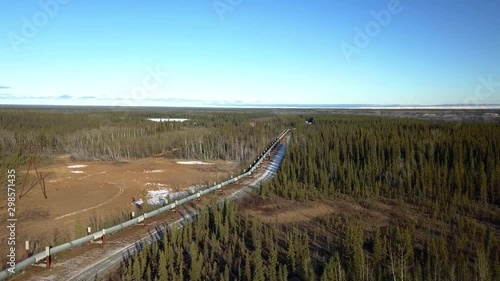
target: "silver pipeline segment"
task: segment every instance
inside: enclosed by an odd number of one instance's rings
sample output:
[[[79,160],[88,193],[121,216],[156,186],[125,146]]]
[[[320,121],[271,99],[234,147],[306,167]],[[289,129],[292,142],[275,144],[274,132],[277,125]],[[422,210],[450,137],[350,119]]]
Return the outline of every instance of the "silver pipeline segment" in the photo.
[[[290,130],[288,128],[277,138],[273,142],[259,158],[249,169],[247,172],[226,181],[200,191],[194,194],[170,204],[117,225],[74,240],[54,247],[49,250],[49,254],[53,255],[72,248],[75,247],[80,246],[102,237],[104,232],[108,235],[115,233],[125,228],[136,224],[154,216],[172,209],[178,206],[198,198],[197,194],[203,195],[207,194],[237,181],[242,178],[248,176],[262,163],[265,158],[279,142]],[[23,270],[29,266],[38,262],[44,259],[48,256],[45,250],[43,251],[23,260],[16,264],[15,271],[17,273]],[[3,280],[12,275],[9,271],[5,270],[0,272],[0,280]]]

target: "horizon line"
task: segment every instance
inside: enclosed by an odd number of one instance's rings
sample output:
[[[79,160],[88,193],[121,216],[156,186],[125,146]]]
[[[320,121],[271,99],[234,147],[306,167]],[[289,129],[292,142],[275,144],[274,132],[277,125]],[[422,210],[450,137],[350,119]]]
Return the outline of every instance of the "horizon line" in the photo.
[[[227,104],[215,104],[217,103],[198,105],[140,105],[136,106],[118,105],[108,105],[98,104],[94,105],[64,104],[4,104],[0,103],[0,108],[17,107],[28,107],[32,108],[41,107],[76,107],[89,108],[93,107],[106,108],[118,108],[122,109],[129,108],[246,108],[250,109],[254,108],[259,109],[315,109],[500,109],[500,103],[470,104],[435,104],[431,105],[413,104],[328,104],[287,104],[269,103],[265,104],[249,103]]]

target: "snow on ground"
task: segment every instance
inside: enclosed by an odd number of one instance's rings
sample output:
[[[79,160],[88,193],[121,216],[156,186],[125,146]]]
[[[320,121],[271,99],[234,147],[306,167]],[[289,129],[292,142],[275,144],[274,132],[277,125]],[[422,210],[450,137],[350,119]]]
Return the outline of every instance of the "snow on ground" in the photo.
[[[177,192],[173,192],[169,189],[165,189],[161,190],[158,190],[148,191],[148,201],[147,199],[148,204],[153,205],[161,205],[165,204],[168,199],[172,199],[176,198],[181,197],[187,194],[187,191]]]
[[[500,115],[496,113],[486,113],[483,115],[488,116],[495,117],[499,117]]]
[[[166,203],[166,200],[165,200],[168,196],[170,199],[170,190],[158,190],[156,191],[148,191],[148,201],[147,199],[148,204],[153,205],[157,205]]]
[[[160,173],[164,172],[164,170],[144,170],[144,173]]]
[[[147,199],[148,204],[153,205],[163,205],[167,203],[167,200],[178,198],[195,192],[203,186],[189,186],[186,190],[178,192],[173,192],[172,189],[168,189],[148,190]],[[133,202],[134,205],[139,206],[144,203],[144,199],[139,199]],[[168,186],[164,184],[148,183],[145,185],[153,185],[161,187]]]
[[[70,172],[76,174],[82,174],[86,172],[75,170],[77,171],[73,170]]]
[[[148,118],[148,120],[155,122],[184,122],[189,120],[190,119],[180,118]]]
[[[67,168],[72,169],[79,168],[83,168],[88,166],[86,165],[70,165],[72,166],[67,166]]]
[[[143,200],[141,199],[137,200],[132,203],[137,206],[139,206],[143,204]]]
[[[168,187],[168,184],[156,183],[147,182],[145,185],[147,186],[151,186],[164,187]]]
[[[177,162],[177,164],[188,165],[213,165],[213,163],[208,163],[200,161],[181,161]]]

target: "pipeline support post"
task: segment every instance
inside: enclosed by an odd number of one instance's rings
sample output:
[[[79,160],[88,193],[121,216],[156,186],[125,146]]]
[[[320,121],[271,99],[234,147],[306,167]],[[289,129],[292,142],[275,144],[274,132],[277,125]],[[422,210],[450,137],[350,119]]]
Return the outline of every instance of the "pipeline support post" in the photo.
[[[136,224],[134,225],[143,225],[144,227],[145,223],[145,215],[143,215],[141,220],[141,216],[139,216]],[[132,212],[132,217],[133,215],[132,219],[135,218],[135,212]]]
[[[45,265],[46,269],[50,269],[51,263],[50,248],[48,245],[46,248],[46,252]]]
[[[29,242],[27,239],[25,242],[25,254],[26,258],[29,258],[30,256],[30,250],[29,252],[30,248],[29,246]]]

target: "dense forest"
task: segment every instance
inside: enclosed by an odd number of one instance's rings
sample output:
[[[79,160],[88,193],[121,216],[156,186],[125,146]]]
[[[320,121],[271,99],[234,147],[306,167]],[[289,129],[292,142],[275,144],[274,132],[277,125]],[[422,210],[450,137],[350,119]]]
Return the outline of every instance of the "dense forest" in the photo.
[[[359,117],[317,118],[314,126],[300,126],[294,133],[281,169],[272,186],[272,192],[293,199],[317,198],[340,193],[363,197],[380,197],[401,198],[415,202],[432,201],[446,205],[465,205],[473,201],[500,206],[500,124],[466,123],[458,125],[454,123],[433,123],[422,121]]]
[[[259,281],[270,280],[288,280],[288,276],[296,275],[309,280],[314,279],[316,275],[308,246],[310,241],[307,234],[295,229],[281,229],[264,225],[255,220],[239,215],[235,203],[225,203],[202,211],[194,222],[181,228],[175,226],[165,231],[162,239],[149,244],[145,244],[141,251],[122,264],[120,271],[114,274],[110,279],[121,280],[253,280]],[[329,267],[325,272],[325,278],[329,278]],[[283,247],[288,250],[282,252]]]
[[[371,267],[382,268],[372,276],[355,274],[349,270],[350,264],[344,259],[342,268],[350,280],[500,280],[500,124],[472,123],[435,123],[413,120],[358,117],[317,117],[313,126],[299,126],[293,134],[279,173],[271,183],[264,185],[260,192],[264,196],[277,195],[294,200],[320,200],[331,199],[334,205],[337,197],[346,195],[358,199],[382,200],[387,198],[412,204],[426,217],[426,221],[420,221],[398,225],[399,233],[386,227],[378,229],[374,236],[385,243],[373,243],[373,233],[359,232],[360,243],[364,245],[357,260],[364,264],[371,260]],[[398,260],[390,251],[398,247],[393,242],[403,238]],[[392,270],[399,260],[400,269],[401,273]],[[375,248],[385,244],[382,255]],[[434,223],[442,225],[438,230],[430,226]],[[348,260],[356,257],[350,255]]]
[[[292,224],[281,225],[275,224],[264,224],[247,216],[242,216],[234,203],[226,203],[222,206],[204,210],[193,223],[187,225],[182,228],[174,227],[165,232],[162,239],[151,244],[138,245],[142,250],[123,262],[120,269],[110,276],[110,280],[268,280],[410,280],[498,280],[500,271],[498,256],[493,258],[488,254],[498,246],[491,232],[481,233],[481,240],[475,241],[481,246],[470,252],[461,253],[457,256],[455,252],[465,251],[467,242],[462,236],[456,239],[462,243],[459,249],[448,248],[448,239],[443,237],[428,235],[421,246],[414,241],[415,230],[413,226],[392,226],[367,232],[357,222],[340,217],[330,217],[317,220],[315,228],[307,228]],[[416,249],[417,245],[423,249]]]
[[[346,198],[359,202],[368,212],[376,209],[377,202],[389,203],[402,217],[387,225],[367,225],[366,220],[346,214],[329,214],[312,219],[307,223],[262,223],[258,219],[248,216],[232,203],[204,211],[195,222],[180,229],[174,228],[166,232],[162,241],[145,246],[144,250],[127,260],[111,279],[140,280],[478,280],[500,280],[500,125],[493,123],[440,123],[414,120],[348,116],[316,116],[313,124],[298,123],[292,134],[280,171],[272,181],[264,184],[259,192],[261,200],[270,200],[278,196],[287,200],[335,205]],[[409,212],[413,212],[411,218],[405,218]]]

